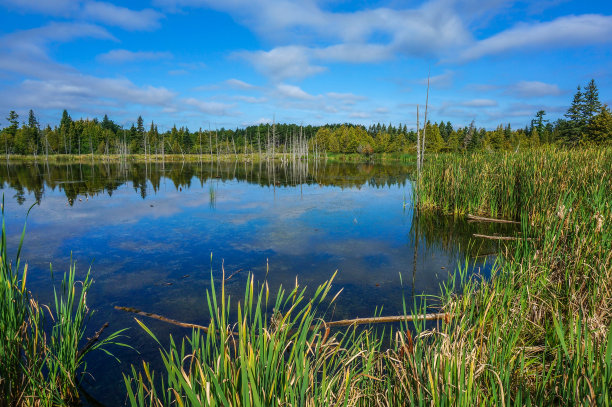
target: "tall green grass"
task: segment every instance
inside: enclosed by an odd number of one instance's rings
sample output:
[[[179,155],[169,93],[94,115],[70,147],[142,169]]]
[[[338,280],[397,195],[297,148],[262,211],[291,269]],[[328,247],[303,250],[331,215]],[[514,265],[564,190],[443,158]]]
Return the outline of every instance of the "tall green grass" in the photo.
[[[86,364],[84,358],[86,354],[97,349],[105,350],[108,345],[117,343],[121,330],[90,344],[88,348],[78,348],[84,345],[87,322],[92,313],[86,304],[86,296],[92,284],[89,271],[83,281],[76,281],[76,266],[72,261],[69,271],[64,275],[59,292],[54,289],[54,301],[53,308],[39,304],[27,289],[28,265],[22,265],[20,254],[25,235],[25,224],[23,230],[14,263],[9,260],[6,231],[4,221],[4,203],[2,209],[2,232],[0,245],[0,406],[51,406],[76,404],[79,400],[79,374],[84,373]]]
[[[306,299],[305,289],[296,285],[290,292],[280,288],[276,295],[271,294],[265,282],[256,289],[253,276],[249,276],[243,302],[236,305],[237,317],[235,322],[230,321],[231,307],[223,282],[216,290],[211,278],[211,288],[206,297],[210,318],[207,333],[195,329],[189,338],[177,343],[171,338],[169,349],[160,351],[165,368],[164,375],[157,381],[146,362],[139,373],[134,367],[131,375],[124,377],[131,406],[156,405],[199,405],[222,406],[253,405],[351,405],[370,380],[375,356],[381,345],[381,340],[375,338],[367,331],[358,333],[353,329],[340,333],[329,333],[316,311],[330,294],[332,279],[317,288],[313,295]],[[141,322],[136,320],[156,341],[156,336]],[[375,352],[363,352],[366,348]]]

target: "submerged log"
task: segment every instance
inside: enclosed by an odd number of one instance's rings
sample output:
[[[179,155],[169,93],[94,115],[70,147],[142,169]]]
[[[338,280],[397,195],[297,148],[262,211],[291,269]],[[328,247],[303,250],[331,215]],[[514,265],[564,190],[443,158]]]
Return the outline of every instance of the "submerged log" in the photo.
[[[426,321],[435,320],[440,320],[442,319],[449,320],[451,316],[449,313],[429,313],[431,314],[413,315],[387,316],[382,317],[360,318],[349,319],[327,322],[323,322],[324,326],[328,327],[343,326],[357,325],[370,324],[401,322],[403,321],[410,322],[426,320]]]
[[[513,224],[520,224],[520,222],[508,220],[501,219],[491,218],[482,217],[469,214],[468,213],[467,218],[468,219],[473,221],[488,222],[500,223]]]
[[[178,326],[189,328],[193,328],[203,330],[204,332],[208,332],[208,328],[204,326],[195,324],[187,323],[165,317],[160,315],[142,311],[138,309],[132,307],[114,306],[115,309],[139,315],[147,317]]]
[[[478,234],[473,234],[474,237],[476,237],[494,240],[514,241],[519,240],[532,240],[534,239],[528,238],[517,237],[503,236],[494,236]]]
[[[448,313],[432,313],[420,315],[407,315],[349,319],[327,322],[323,321],[323,327],[329,327],[345,326],[384,323],[421,321],[439,320],[443,319],[449,321],[452,315]],[[159,315],[142,311],[132,307],[114,306],[115,309],[155,319],[164,322],[183,327],[200,329],[208,333],[208,328],[201,325],[186,323]]]

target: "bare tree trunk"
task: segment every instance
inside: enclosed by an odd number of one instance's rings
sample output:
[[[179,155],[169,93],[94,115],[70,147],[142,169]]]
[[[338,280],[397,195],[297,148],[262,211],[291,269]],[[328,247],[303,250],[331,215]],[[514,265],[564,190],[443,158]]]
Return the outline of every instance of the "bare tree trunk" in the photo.
[[[430,83],[430,74],[428,73],[427,89],[426,100],[426,104],[424,121],[423,138],[422,144],[421,161],[421,167],[423,166],[423,162],[425,150],[425,144],[427,125],[428,100],[429,91]]]

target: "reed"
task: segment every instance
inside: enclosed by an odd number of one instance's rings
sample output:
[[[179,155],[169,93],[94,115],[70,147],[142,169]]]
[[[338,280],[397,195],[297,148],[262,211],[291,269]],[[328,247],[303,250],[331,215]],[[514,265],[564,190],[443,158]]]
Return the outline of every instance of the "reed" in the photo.
[[[225,278],[216,289],[211,277],[211,288],[206,297],[210,319],[206,332],[193,330],[190,339],[184,339],[178,345],[171,336],[169,348],[160,350],[165,369],[163,377],[158,380],[145,362],[140,373],[133,366],[131,374],[124,377],[131,406],[204,405],[216,406],[261,405],[351,405],[370,380],[376,351],[380,349],[381,341],[373,337],[367,330],[359,333],[353,328],[341,333],[330,333],[330,329],[325,327],[317,311],[330,293],[333,278],[318,287],[312,296],[305,298],[305,289],[297,285],[290,291],[280,288],[275,296],[271,294],[265,282],[256,288],[253,276],[249,276],[243,302],[236,305],[237,318],[235,322],[230,321],[231,310],[230,299],[225,292]],[[137,318],[141,327],[157,341],[156,336]]]
[[[25,235],[25,224],[22,232],[15,261],[11,262],[8,255],[3,203],[2,208],[2,231],[0,249],[0,361],[0,406],[52,406],[77,404],[79,399],[79,375],[85,372],[85,357],[89,352],[99,349],[107,352],[108,345],[117,344],[122,331],[118,331],[104,338],[100,338],[101,331],[84,345],[88,319],[93,314],[86,304],[86,297],[92,282],[89,271],[83,281],[76,281],[76,265],[71,262],[70,270],[64,276],[59,290],[55,290],[53,308],[39,304],[27,289],[28,265],[22,265],[20,255]]]

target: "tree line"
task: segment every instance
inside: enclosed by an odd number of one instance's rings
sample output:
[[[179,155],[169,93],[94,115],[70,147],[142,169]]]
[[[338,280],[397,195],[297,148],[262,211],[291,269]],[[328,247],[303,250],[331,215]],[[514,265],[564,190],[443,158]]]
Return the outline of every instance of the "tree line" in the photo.
[[[414,151],[417,137],[416,132],[405,125],[378,124],[367,127],[345,123],[320,126],[301,126],[294,124],[263,124],[244,128],[189,131],[187,127],[174,128],[161,133],[153,121],[146,127],[141,115],[129,129],[120,126],[105,115],[103,119],[73,119],[65,109],[58,125],[41,128],[34,112],[30,110],[27,120],[20,123],[18,114],[11,110],[7,118],[8,125],[0,131],[0,149],[7,157],[13,154],[27,155],[72,154],[117,154],[124,155],[135,154],[154,155],[177,154],[264,154],[287,153],[305,155],[309,153],[358,153],[367,155],[385,153],[406,153]],[[427,151],[501,150],[552,144],[571,146],[610,143],[612,139],[612,115],[608,106],[600,102],[596,82],[592,79],[582,91],[580,85],[564,117],[552,123],[546,119],[546,112],[541,110],[536,113],[530,124],[515,130],[509,125],[500,125],[493,130],[478,128],[473,121],[469,126],[455,127],[449,122],[427,122],[425,126],[425,143]]]

